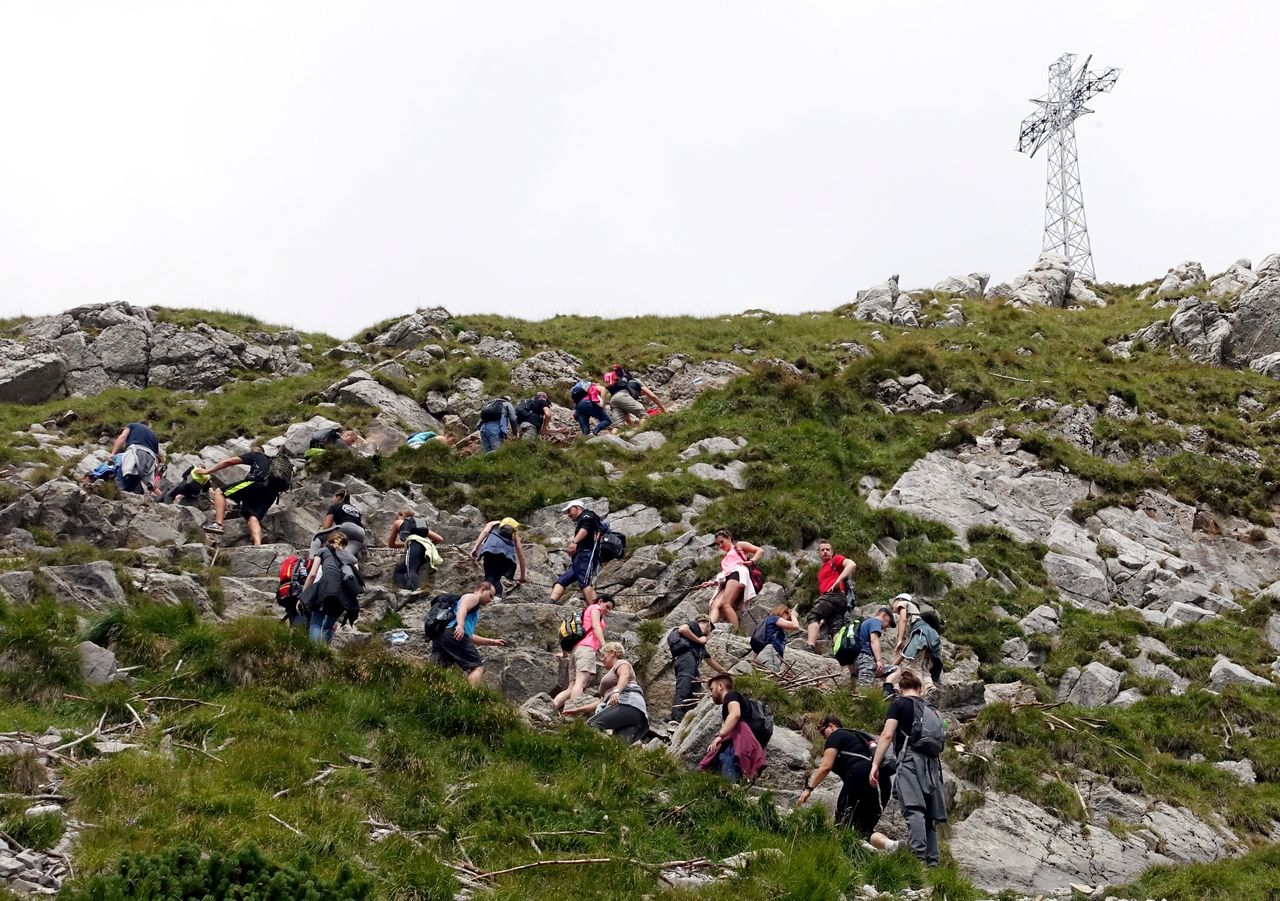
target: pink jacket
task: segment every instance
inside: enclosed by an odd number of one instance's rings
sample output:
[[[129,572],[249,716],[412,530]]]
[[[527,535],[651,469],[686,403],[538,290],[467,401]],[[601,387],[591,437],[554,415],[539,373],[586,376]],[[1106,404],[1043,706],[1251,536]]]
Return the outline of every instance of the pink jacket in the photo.
[[[765,766],[766,758],[764,750],[746,722],[740,719],[725,741],[732,743],[739,770],[747,781],[753,780]],[[709,752],[700,762],[699,769],[706,769],[717,756],[720,751]]]

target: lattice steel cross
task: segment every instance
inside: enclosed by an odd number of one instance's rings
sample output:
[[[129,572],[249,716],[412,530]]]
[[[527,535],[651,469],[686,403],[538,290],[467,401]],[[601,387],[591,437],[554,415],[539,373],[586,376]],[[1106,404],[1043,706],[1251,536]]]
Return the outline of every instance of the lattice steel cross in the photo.
[[[1041,108],[1022,121],[1017,149],[1032,156],[1048,143],[1044,238],[1043,249],[1063,255],[1077,276],[1093,279],[1095,275],[1085,215],[1076,144],[1074,121],[1081,116],[1093,112],[1083,105],[1091,98],[1114,87],[1121,70],[1113,67],[1097,74],[1089,72],[1089,56],[1077,72],[1072,70],[1075,54],[1065,53],[1049,66],[1049,90],[1046,97],[1031,100]]]

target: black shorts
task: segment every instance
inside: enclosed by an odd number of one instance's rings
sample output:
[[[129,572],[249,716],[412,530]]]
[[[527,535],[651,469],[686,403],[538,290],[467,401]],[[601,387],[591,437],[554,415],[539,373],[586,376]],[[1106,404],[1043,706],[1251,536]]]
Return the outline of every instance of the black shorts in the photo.
[[[806,617],[806,624],[817,623],[821,622],[833,629],[843,625],[848,608],[847,599],[842,592],[832,591],[821,595],[810,610]]]
[[[874,832],[883,811],[890,798],[890,777],[882,773],[879,787],[871,786],[869,780],[870,762],[859,762],[854,765],[846,776],[838,799],[835,817],[836,823],[852,829],[865,841]]]
[[[247,480],[235,484],[224,490],[224,495],[230,500],[235,501],[245,517],[252,517],[261,521],[278,496],[278,492],[272,491],[263,483]]]
[[[458,640],[454,638],[451,629],[447,631],[434,640],[433,661],[441,666],[455,666],[468,673],[477,668],[482,666],[483,662],[473,642],[468,638]]]

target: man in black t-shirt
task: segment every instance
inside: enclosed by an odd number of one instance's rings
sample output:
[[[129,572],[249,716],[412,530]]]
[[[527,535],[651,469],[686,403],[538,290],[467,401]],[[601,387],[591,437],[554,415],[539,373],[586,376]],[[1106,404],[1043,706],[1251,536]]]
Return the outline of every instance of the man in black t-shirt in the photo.
[[[806,781],[805,787],[795,805],[802,806],[831,771],[844,783],[837,801],[835,817],[837,824],[848,826],[876,849],[891,853],[897,850],[899,843],[876,831],[876,826],[890,795],[890,779],[882,779],[877,787],[870,784],[869,778],[876,739],[862,732],[843,728],[842,722],[832,714],[821,721],[820,731],[825,740],[823,756],[818,768]]]
[[[600,564],[595,554],[597,538],[603,527],[600,517],[595,513],[587,509],[582,500],[574,500],[565,505],[561,511],[574,523],[575,533],[565,549],[572,559],[570,565],[554,584],[550,598],[552,603],[558,602],[570,584],[577,583],[587,604],[595,603],[596,595],[592,582]]]
[[[672,654],[672,665],[675,676],[675,690],[669,722],[679,722],[687,711],[693,707],[693,697],[702,687],[698,679],[700,663],[704,658],[717,673],[730,672],[710,655],[706,648],[711,632],[710,620],[706,614],[700,614],[695,618],[673,629],[667,638]]]
[[[551,418],[546,414],[552,405],[547,394],[539,391],[534,397],[519,402],[515,407],[518,436],[523,439],[535,439],[545,434]]]
[[[211,467],[194,471],[204,477],[233,466],[244,465],[249,467],[248,477],[223,490],[214,485],[211,492],[214,505],[215,521],[204,526],[205,530],[214,534],[223,534],[227,498],[236,502],[244,516],[253,545],[262,545],[261,521],[280,493],[272,490],[267,485],[271,458],[267,456],[261,446],[253,445],[249,451],[226,459]]]

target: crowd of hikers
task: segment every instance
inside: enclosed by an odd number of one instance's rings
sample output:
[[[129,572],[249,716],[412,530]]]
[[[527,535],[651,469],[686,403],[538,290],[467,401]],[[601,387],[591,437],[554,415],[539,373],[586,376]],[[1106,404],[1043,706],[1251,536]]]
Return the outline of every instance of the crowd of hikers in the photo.
[[[819,728],[825,743],[819,767],[808,777],[796,804],[803,805],[832,771],[843,781],[836,807],[836,821],[858,833],[871,848],[892,853],[899,845],[875,829],[895,783],[911,851],[930,867],[938,864],[937,823],[947,820],[939,759],[946,725],[926,699],[940,682],[944,661],[938,614],[905,592],[863,619],[853,621],[855,561],[820,541],[815,600],[803,619],[790,604],[778,603],[757,619],[749,640],[750,667],[781,674],[790,636],[803,639],[803,648],[816,654],[823,638],[856,687],[880,687],[890,704],[884,725],[878,736],[845,727],[836,715],[825,716]],[[721,555],[718,574],[698,587],[714,589],[705,611],[671,628],[666,635],[675,685],[668,725],[678,726],[703,696],[702,663],[713,671],[705,692],[719,709],[720,723],[699,766],[734,782],[755,780],[766,765],[774,721],[768,706],[735,688],[732,670],[744,661],[716,658],[709,646],[716,630],[736,632],[764,585],[762,548],[721,529],[713,540]],[[557,635],[564,685],[552,702],[562,717],[577,717],[629,744],[651,734],[645,691],[623,644],[607,635],[615,599],[594,589],[599,567],[625,555],[625,539],[581,499],[560,508],[571,524],[571,536],[564,548],[570,563],[552,586],[548,600],[558,604],[572,586],[583,596],[584,608],[564,616]],[[154,430],[143,420],[128,424],[114,440],[110,462],[87,476],[86,481],[111,478],[123,492],[151,493],[167,504],[211,494],[213,517],[204,529],[221,535],[230,500],[244,518],[252,543],[262,544],[262,521],[279,496],[292,486],[293,464],[283,451],[270,457],[259,444],[208,467],[188,467],[179,483],[163,493],[157,487],[165,458]],[[281,565],[277,599],[289,624],[306,631],[315,642],[330,643],[338,626],[354,627],[365,585],[360,563],[369,541],[362,511],[344,488],[334,492],[304,555],[291,555]],[[520,521],[506,517],[485,523],[468,551],[483,576],[464,594],[436,594],[425,616],[424,632],[436,664],[462,669],[471,685],[480,685],[485,669],[479,647],[505,645],[504,640],[476,635],[482,609],[528,578]],[[394,588],[407,592],[421,592],[424,576],[441,567],[443,538],[409,508],[398,511],[385,543],[405,553],[391,574]],[[517,404],[499,397],[482,408],[479,429],[484,451],[493,450],[510,436],[534,438],[545,433],[551,401],[543,392]],[[619,366],[604,375],[611,410],[624,420],[664,411],[660,399]],[[600,385],[574,385],[574,413],[583,434],[611,427],[613,420],[603,406]],[[309,453],[352,442],[353,434],[330,429],[314,436]],[[246,469],[244,476],[223,487],[210,477],[237,465]],[[892,627],[897,635],[892,652],[884,652],[881,636]],[[656,404],[645,410],[641,396]]]

